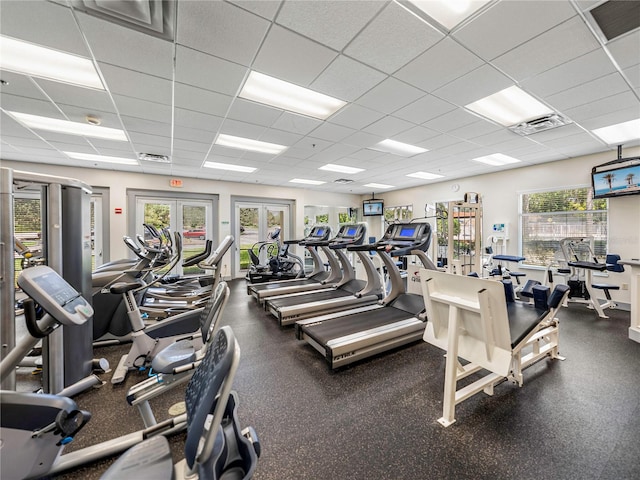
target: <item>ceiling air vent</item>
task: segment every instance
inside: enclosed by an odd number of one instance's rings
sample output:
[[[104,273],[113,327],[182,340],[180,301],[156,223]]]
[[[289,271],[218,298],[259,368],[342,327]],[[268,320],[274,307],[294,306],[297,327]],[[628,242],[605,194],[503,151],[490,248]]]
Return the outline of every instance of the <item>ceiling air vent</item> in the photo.
[[[509,127],[514,132],[520,135],[525,136],[566,125],[573,123],[569,119],[557,113],[548,115]]]
[[[167,164],[172,162],[169,156],[165,155],[145,153],[139,153],[138,157],[140,161],[145,161],[158,163],[162,163]]]
[[[611,40],[640,27],[640,2],[636,1],[629,1],[611,0],[601,4],[590,10],[591,16],[607,41]]]
[[[349,179],[342,178],[338,179],[337,179],[332,183],[343,184],[348,184],[353,183],[353,180]]]
[[[164,0],[70,0],[73,8],[104,20],[170,41],[174,41],[174,27],[176,15],[176,2]]]

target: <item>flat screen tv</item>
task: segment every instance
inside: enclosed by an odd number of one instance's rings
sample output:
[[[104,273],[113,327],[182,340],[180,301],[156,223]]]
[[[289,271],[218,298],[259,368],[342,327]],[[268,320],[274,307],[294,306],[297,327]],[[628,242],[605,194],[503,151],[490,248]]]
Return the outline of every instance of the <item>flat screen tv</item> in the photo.
[[[640,194],[640,157],[620,159],[618,161],[592,168],[592,185],[594,193],[594,198],[607,198],[635,194]]]
[[[363,216],[379,216],[383,215],[384,211],[384,205],[383,200],[365,200],[363,203]]]

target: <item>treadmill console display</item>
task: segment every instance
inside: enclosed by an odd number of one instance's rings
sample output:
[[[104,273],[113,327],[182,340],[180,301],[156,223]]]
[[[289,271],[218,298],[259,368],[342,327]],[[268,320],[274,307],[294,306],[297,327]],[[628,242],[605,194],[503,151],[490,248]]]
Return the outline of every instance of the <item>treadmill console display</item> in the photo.
[[[324,228],[317,228],[315,232],[313,232],[313,236],[318,237],[322,237],[324,234]]]
[[[44,310],[61,323],[66,325],[77,324],[82,324],[93,315],[93,310],[89,303],[78,292],[53,270],[47,266],[35,266],[22,271],[18,279],[18,285],[32,298],[42,306]]]
[[[357,231],[357,227],[349,227],[347,231],[345,236],[348,237],[353,237],[355,236]]]
[[[399,234],[397,236],[398,238],[403,239],[413,239],[415,238],[416,230],[416,226],[403,226],[400,230]]]

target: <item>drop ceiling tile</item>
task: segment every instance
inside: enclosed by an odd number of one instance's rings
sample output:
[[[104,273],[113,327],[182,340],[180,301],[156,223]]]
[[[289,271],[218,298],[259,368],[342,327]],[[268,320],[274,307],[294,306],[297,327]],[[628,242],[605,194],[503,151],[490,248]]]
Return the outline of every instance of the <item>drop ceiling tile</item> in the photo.
[[[92,112],[92,110],[103,111],[109,112],[114,110],[113,105],[106,91],[83,88],[67,84],[40,79],[34,80],[51,99],[57,104],[63,104],[82,107],[86,110],[87,114]]]
[[[96,111],[89,112],[100,120],[100,125],[106,127],[121,129],[123,128],[121,121],[117,114],[113,111],[107,112],[95,110]],[[85,123],[87,114],[88,113],[87,109],[80,106],[76,106],[60,104],[59,107],[70,121]]]
[[[440,132],[448,132],[473,123],[477,123],[478,117],[469,113],[461,108],[456,109],[456,110],[446,113],[427,122],[423,123],[423,126],[427,127]]]
[[[170,106],[138,99],[115,94],[114,93],[113,98],[120,114],[128,116],[147,119],[167,123],[171,123],[171,108]]]
[[[140,99],[168,105],[172,105],[172,84],[170,80],[128,69],[123,68],[105,63],[99,62],[99,67],[105,79],[108,88],[111,93]]]
[[[407,63],[444,37],[442,33],[429,26],[399,5],[395,3],[389,3],[374,20],[365,27],[344,50],[345,54],[363,62],[386,73],[392,73]]]
[[[393,136],[393,139],[402,142],[414,145],[418,143],[422,143],[433,137],[440,135],[440,133],[422,126],[416,126]]]
[[[185,127],[176,125],[174,128],[174,139],[188,140],[189,141],[207,144],[208,146],[212,143],[217,132],[217,130],[205,130],[190,128]],[[175,143],[173,148],[176,148]]]
[[[178,2],[178,10],[177,43],[243,65],[249,65],[253,59],[270,25],[268,21],[229,3],[217,1],[210,2],[192,1]]]
[[[298,85],[307,86],[322,72],[337,55],[336,52],[283,28],[278,26],[273,26],[269,32],[253,64],[252,69]]]
[[[176,70],[175,81],[228,95],[235,95],[248,71],[247,67],[218,58],[177,44],[176,49]]]
[[[481,152],[482,148],[475,144],[470,142],[464,141],[458,141],[457,143],[446,147],[439,148],[437,154],[453,155],[457,155],[462,154],[467,152]],[[482,156],[482,153],[478,154]]]
[[[177,107],[217,116],[225,116],[232,100],[232,97],[214,92],[183,84],[175,83],[175,106]]]
[[[222,123],[223,118],[218,116],[210,115],[180,108],[174,108],[174,119],[175,125],[191,128],[213,131],[217,131]]]
[[[18,137],[28,139],[34,139],[38,138],[36,135],[9,116],[0,110],[0,138],[4,139],[5,136],[14,137]]]
[[[171,156],[171,150],[170,146],[165,145],[149,144],[139,142],[134,144],[134,151],[137,153],[149,153],[157,155],[164,155]],[[145,139],[140,138],[141,141]],[[138,135],[143,135],[142,133]]]
[[[245,151],[243,150],[231,148],[226,147],[213,144],[211,148],[209,156],[219,156],[235,158],[241,158]]]
[[[37,131],[38,135],[48,142],[53,143],[60,143],[72,145],[76,145],[89,146],[86,138],[81,136],[75,135],[70,135],[54,132],[41,131]]]
[[[29,133],[30,137],[20,137],[8,135],[3,131],[2,140],[3,144],[2,145],[4,148],[4,142],[14,147],[23,147],[42,148],[44,149],[48,147],[45,141],[39,138],[34,135]]]
[[[47,100],[41,91],[31,79],[31,77],[3,70],[0,70],[0,78],[8,83],[0,86],[0,92],[4,94],[8,94],[37,99],[40,100]]]
[[[329,0],[318,2],[285,2],[277,17],[277,23],[339,51],[343,49],[349,42],[381,9],[385,5],[378,1],[364,1],[350,2]]]
[[[539,35],[575,15],[575,11],[568,0],[547,2],[515,1],[497,2],[477,17],[456,31],[454,36],[469,48],[473,49],[477,54],[486,60],[490,60]]]
[[[593,111],[592,116],[588,116],[589,112],[588,110],[583,110],[580,106],[580,116],[584,118],[579,122],[582,127],[589,130],[617,124],[640,118],[640,103],[632,101],[624,108],[611,112],[598,112],[597,106]],[[631,100],[631,96],[625,95],[625,98]],[[617,98],[615,102],[620,102]]]
[[[367,162],[371,162],[375,159],[385,156],[386,155],[382,152],[365,148],[363,148],[355,152],[349,154],[348,158],[351,159]],[[375,143],[371,143],[366,146],[372,146]]]
[[[484,64],[478,68],[441,87],[433,92],[436,96],[458,106],[463,106],[497,92],[513,85],[513,81],[488,64]]]
[[[173,45],[169,42],[83,13],[78,11],[76,15],[83,31],[90,45],[95,58],[99,61],[168,79],[172,79],[173,69]]]
[[[260,136],[259,140],[271,143],[288,146],[293,145],[300,141],[300,139],[303,137],[300,135],[273,129],[268,129]]]
[[[473,142],[483,146],[496,146],[496,148],[516,148],[512,145],[518,145],[529,142],[526,138],[516,134],[507,129],[501,129],[472,138]],[[498,151],[502,153],[502,150]]]
[[[54,104],[47,100],[34,99],[8,94],[3,92],[0,96],[0,104],[5,111],[12,111],[61,119],[63,118],[59,110],[55,108]]]
[[[233,102],[228,114],[228,118],[241,121],[260,125],[268,127],[272,125],[282,114],[282,110],[257,103],[239,98],[236,98]]]
[[[360,129],[384,117],[384,114],[361,106],[356,104],[348,104],[327,120],[328,122],[337,124],[351,128]]]
[[[386,138],[385,136],[373,135],[368,133],[362,132],[357,132],[343,140],[343,143],[357,146],[361,147],[366,148],[370,147],[378,143]]]
[[[544,98],[548,95],[560,92],[603,76],[616,71],[615,67],[606,54],[602,49],[597,49],[571,60],[566,62],[522,82],[521,86],[527,90]]]
[[[330,64],[310,86],[314,90],[340,99],[346,101],[354,101],[362,95],[385,79],[386,75],[363,64],[342,55],[340,55]]]
[[[174,138],[173,146],[178,150],[185,151],[198,152],[204,155],[208,152],[211,145],[210,142],[205,143],[187,140],[176,138]]]
[[[583,55],[598,48],[599,44],[584,23],[579,17],[575,17],[512,50],[494,60],[493,64],[518,81],[524,80]]]
[[[171,145],[171,140],[167,137],[136,132],[129,132],[129,137],[134,145],[138,147],[137,152],[144,151],[139,149],[140,145],[150,146],[155,147],[161,147],[166,149],[170,149]],[[146,153],[159,153],[152,150]]]
[[[560,111],[564,111],[571,108],[586,104],[605,97],[628,91],[628,85],[619,73],[612,73],[608,75],[547,97],[547,103]]]
[[[385,113],[390,114],[416,100],[424,96],[423,92],[394,78],[390,77],[375,87],[359,99],[357,104]]]
[[[459,140],[461,139],[445,134],[430,138],[418,145],[428,149],[434,151],[453,145],[461,141]]]
[[[85,45],[81,34],[76,24],[69,8],[47,2],[2,1],[2,15],[0,15],[0,30],[1,34],[51,48],[85,57],[90,57]],[[51,28],[54,24],[57,28]]]
[[[505,131],[504,127],[482,120],[478,120],[475,122],[464,126],[460,128],[451,130],[447,132],[450,135],[467,140],[471,140],[492,133]]]
[[[145,133],[153,135],[157,135],[171,137],[171,123],[164,123],[146,119],[142,119],[134,117],[124,116],[121,117],[127,131],[132,132]]]
[[[575,135],[584,134],[584,130],[583,130],[578,126],[574,124],[568,125],[541,132],[536,133],[528,136],[528,138],[540,144],[546,144],[550,141],[558,139],[566,138]]]
[[[232,3],[246,10],[248,10],[256,14],[269,20],[273,20],[281,4],[281,0],[228,0]]]
[[[394,112],[394,116],[418,124],[424,123],[429,120],[456,109],[456,106],[449,103],[439,98],[432,95],[427,95]]]
[[[640,64],[635,65],[623,70],[623,73],[625,77],[630,83],[632,87],[636,88],[640,88]]]
[[[588,104],[568,109],[563,113],[573,120],[583,125],[589,125],[589,120],[594,118],[624,110],[631,109],[640,113],[640,103],[633,93],[629,92],[624,92],[592,102]]]
[[[309,159],[312,160],[316,160],[328,161],[340,159],[349,155],[359,150],[360,147],[344,143],[340,144],[336,143],[329,146],[316,154]]]
[[[386,138],[390,138],[399,133],[408,130],[416,125],[412,123],[392,116],[386,116],[365,128],[361,131]]]
[[[48,140],[48,143],[53,147],[61,152],[67,151],[72,152],[94,154],[98,152],[86,141],[82,142],[78,141],[70,143],[58,142],[52,140]]]
[[[178,161],[181,164],[185,164],[198,165],[202,163],[205,158],[205,154],[198,152],[188,150],[178,149],[174,146],[172,157],[173,162],[175,165]]]
[[[345,138],[353,134],[356,130],[338,125],[325,122],[313,131],[312,134],[314,137],[319,138],[326,140],[335,142],[339,142]]]
[[[265,127],[258,125],[237,121],[230,119],[226,119],[219,130],[220,133],[236,136],[252,139],[258,139],[263,133],[265,131]]]
[[[640,59],[640,29],[613,40],[606,45],[621,69],[625,69],[638,63],[638,59]]]
[[[314,154],[313,150],[306,148],[293,147],[289,147],[286,151],[286,156],[300,160],[306,159],[310,157]]]
[[[322,121],[317,119],[285,111],[273,124],[271,127],[277,129],[297,134],[306,135],[322,123]]]
[[[428,50],[396,73],[396,77],[427,92],[431,92],[437,88],[475,69],[484,63],[480,58],[450,38],[446,38]]]
[[[133,152],[134,150],[132,145],[128,142],[123,142],[108,140],[99,139],[91,138],[90,143],[102,154],[110,154],[114,156],[122,156],[122,152]],[[118,152],[117,154],[114,152]]]

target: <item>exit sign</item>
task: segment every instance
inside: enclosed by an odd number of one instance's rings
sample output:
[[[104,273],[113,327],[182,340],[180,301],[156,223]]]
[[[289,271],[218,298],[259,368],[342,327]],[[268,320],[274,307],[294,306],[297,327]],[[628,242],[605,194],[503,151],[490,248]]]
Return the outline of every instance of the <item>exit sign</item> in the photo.
[[[183,181],[180,179],[170,179],[170,186],[173,187],[179,188],[183,187]]]

